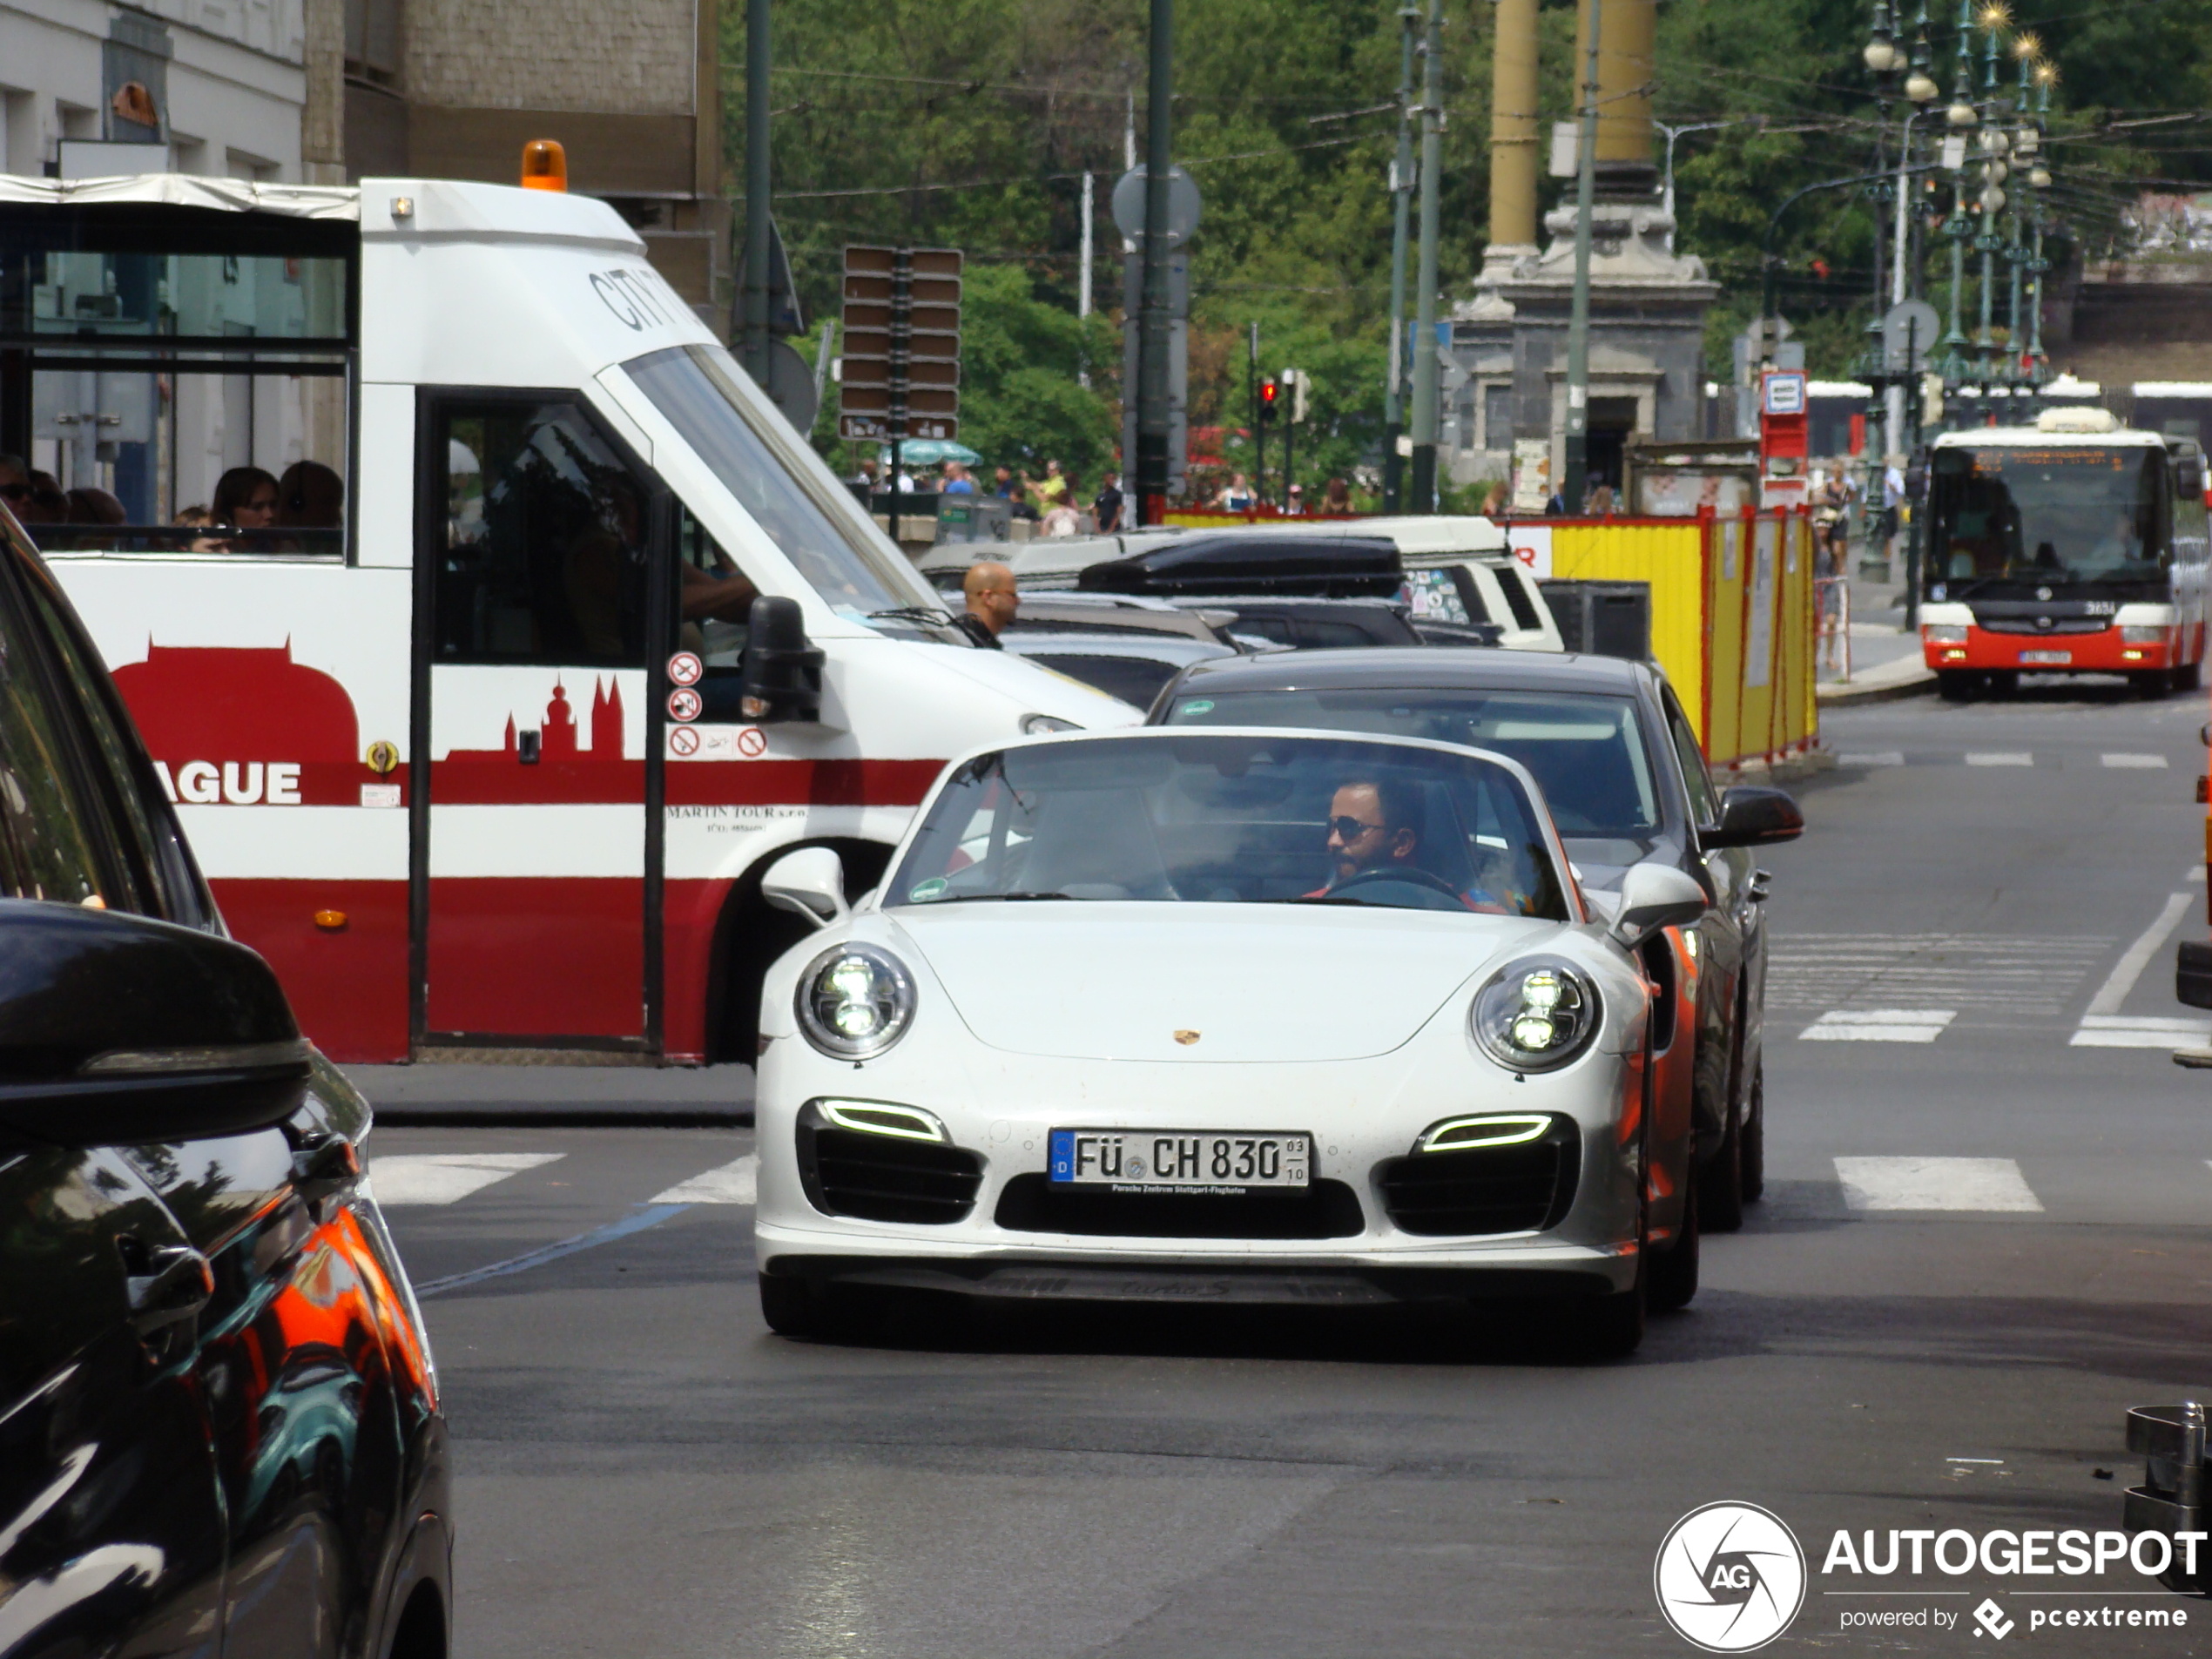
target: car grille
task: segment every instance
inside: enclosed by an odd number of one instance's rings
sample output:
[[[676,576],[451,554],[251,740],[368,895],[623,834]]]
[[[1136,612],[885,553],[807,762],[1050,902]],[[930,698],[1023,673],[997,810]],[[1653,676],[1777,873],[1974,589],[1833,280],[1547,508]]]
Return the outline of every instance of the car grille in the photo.
[[[1469,1236],[1544,1230],[1560,1224],[1571,1206],[1578,1178],[1579,1137],[1568,1123],[1540,1141],[1519,1146],[1414,1154],[1379,1165],[1377,1176],[1387,1215],[1401,1231],[1426,1236]]]
[[[1978,625],[1987,632],[2011,635],[2047,636],[2093,634],[2104,631],[2114,624],[2109,617],[2056,617],[2050,618],[2047,627],[2039,625],[2037,618],[2023,617],[1977,617]]]
[[[1358,1196],[1344,1182],[1316,1180],[1304,1191],[1251,1191],[1238,1197],[1211,1194],[1130,1195],[1103,1190],[1055,1190],[1045,1173],[1031,1171],[1009,1179],[996,1208],[995,1224],[1007,1231],[1153,1238],[1305,1239],[1357,1236],[1366,1229]]]
[[[810,1202],[824,1213],[874,1221],[946,1225],[966,1218],[972,1211],[982,1176],[982,1158],[977,1154],[937,1144],[802,1123],[799,1135],[799,1160],[803,1184]]]

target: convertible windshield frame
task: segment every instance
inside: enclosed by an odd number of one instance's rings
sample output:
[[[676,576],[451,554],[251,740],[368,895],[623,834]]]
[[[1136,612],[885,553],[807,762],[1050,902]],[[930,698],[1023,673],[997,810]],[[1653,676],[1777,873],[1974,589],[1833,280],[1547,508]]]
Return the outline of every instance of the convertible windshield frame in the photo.
[[[917,613],[938,610],[936,597],[810,447],[802,442],[719,345],[688,344],[644,354],[621,364],[631,381],[828,605],[841,616],[875,625],[874,617],[908,628],[924,625]]]
[[[1333,732],[1257,728],[1088,734],[988,749],[954,764],[922,808],[884,888],[886,909],[1042,900],[1258,904],[1323,903],[1574,921],[1581,911],[1564,849],[1532,778],[1512,758],[1441,744]],[[1367,819],[1378,833],[1348,847],[1342,838]]]
[[[1532,775],[1563,839],[1650,842],[1667,833],[1669,798],[1639,698],[1632,691],[1566,690],[1520,686],[1376,687],[1359,685],[1210,691],[1201,683],[1178,694],[1162,723],[1184,732],[1222,725],[1319,729],[1439,743],[1506,756]],[[1435,729],[1456,708],[1496,705],[1521,716],[1459,737]],[[1630,818],[1602,821],[1584,808],[1596,806],[1608,785],[1612,795],[1634,806]],[[1597,755],[1573,752],[1582,743],[1616,742],[1622,763],[1605,770],[1589,764]],[[1395,716],[1431,728],[1416,732],[1381,722]],[[1582,729],[1583,721],[1615,724],[1611,735]],[[1361,716],[1383,717],[1374,725],[1361,724]]]

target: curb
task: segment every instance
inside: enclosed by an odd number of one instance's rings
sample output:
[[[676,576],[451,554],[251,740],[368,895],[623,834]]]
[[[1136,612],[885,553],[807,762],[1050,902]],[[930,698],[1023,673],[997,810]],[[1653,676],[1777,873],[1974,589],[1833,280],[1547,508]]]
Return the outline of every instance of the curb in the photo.
[[[1873,684],[1835,685],[1816,688],[1817,706],[1824,708],[1878,703],[1932,693],[1936,687],[1935,675],[1923,665],[1916,665],[1917,672],[1912,676],[1885,683]]]

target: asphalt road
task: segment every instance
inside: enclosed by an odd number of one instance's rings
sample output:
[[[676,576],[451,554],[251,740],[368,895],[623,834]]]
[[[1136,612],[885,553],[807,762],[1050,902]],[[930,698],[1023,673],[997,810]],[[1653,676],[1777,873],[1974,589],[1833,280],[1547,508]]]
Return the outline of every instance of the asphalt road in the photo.
[[[2123,1487],[2141,1476],[2121,1439],[2124,1410],[2212,1386],[2212,1077],[2170,1064],[2175,1042],[2171,937],[2203,927],[2198,698],[2149,705],[2098,692],[2033,690],[2018,703],[1950,707],[1927,698],[1831,714],[1825,735],[1844,764],[1802,788],[1810,833],[1770,854],[1779,959],[1769,1007],[1770,1195],[1741,1234],[1705,1241],[1704,1291],[1626,1364],[1577,1369],[1504,1321],[1060,1311],[962,1320],[917,1314],[866,1347],[787,1343],[764,1332],[752,1293],[746,1130],[384,1126],[372,1142],[377,1184],[392,1220],[428,1313],[459,1456],[459,1653],[468,1659],[600,1654],[872,1659],[1644,1654],[1693,1651],[1661,1622],[1651,1587],[1655,1550],[1678,1516],[1720,1499],[1759,1503],[1787,1521],[1813,1559],[1806,1606],[1770,1651],[1975,1651],[2025,1642],[2037,1653],[2178,1655],[2206,1650],[2212,1602],[2173,1597],[2123,1568],[2095,1578],[1820,1573],[1836,1531],[2117,1528]],[[2036,1629],[2037,1613],[2183,1608],[2190,1629]],[[1956,1621],[1953,1627],[1843,1628],[1871,1609]]]

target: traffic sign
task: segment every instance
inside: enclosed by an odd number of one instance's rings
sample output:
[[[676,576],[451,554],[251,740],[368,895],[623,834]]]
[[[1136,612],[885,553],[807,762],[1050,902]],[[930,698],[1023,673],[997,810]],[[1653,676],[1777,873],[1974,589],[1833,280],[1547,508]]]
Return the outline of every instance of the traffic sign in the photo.
[[[963,255],[957,249],[847,245],[843,265],[843,354],[840,366],[840,434],[847,439],[891,441],[912,437],[954,438],[958,429]]]
[[[1124,174],[1116,184],[1111,199],[1111,215],[1117,227],[1127,239],[1142,241],[1146,231],[1146,200],[1149,179],[1146,167],[1141,165]],[[1169,215],[1168,240],[1170,246],[1190,239],[1201,219],[1202,199],[1195,181],[1181,166],[1171,166],[1169,174]]]
[[[1922,367],[1937,348],[1942,326],[1935,307],[1925,301],[1907,300],[1890,308],[1883,320],[1884,368],[1889,372],[1911,374]]]

